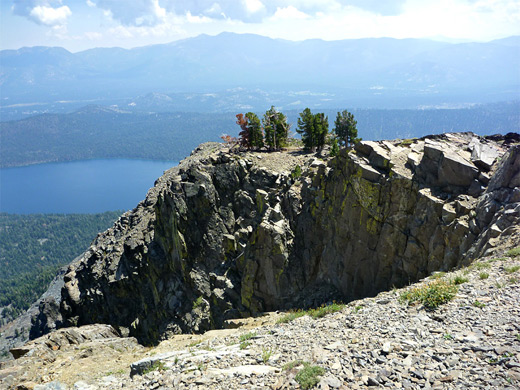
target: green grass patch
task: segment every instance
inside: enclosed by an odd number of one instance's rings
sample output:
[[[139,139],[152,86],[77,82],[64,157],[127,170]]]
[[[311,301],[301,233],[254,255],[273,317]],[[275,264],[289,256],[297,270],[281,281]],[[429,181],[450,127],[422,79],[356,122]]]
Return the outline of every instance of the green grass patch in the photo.
[[[326,306],[321,306],[315,309],[308,310],[308,314],[314,319],[324,317],[325,315],[334,313],[342,310],[345,306],[344,304],[335,303],[335,302],[331,304]]]
[[[497,258],[493,258],[488,260],[488,263],[498,262],[502,262],[510,259],[507,257],[499,257]]]
[[[287,371],[299,366],[304,365],[306,362],[302,360],[295,360],[284,364],[283,369],[283,370]]]
[[[520,270],[520,265],[516,265],[514,266],[508,267],[504,267],[504,271],[509,274],[513,273],[519,270]]]
[[[491,264],[486,262],[478,262],[473,264],[473,267],[478,270],[486,269],[491,267]]]
[[[508,283],[510,284],[514,284],[518,283],[519,279],[514,277],[510,277],[509,279],[508,277]]]
[[[245,349],[252,344],[250,343],[252,342],[246,341],[242,341],[244,342],[241,342],[239,347],[241,350]]]
[[[277,324],[283,323],[287,323],[292,321],[303,316],[308,315],[314,319],[320,318],[325,316],[325,315],[334,313],[341,310],[346,306],[343,304],[334,302],[329,305],[324,305],[314,309],[305,310],[298,310],[292,311],[283,316],[277,320]]]
[[[165,365],[165,363],[161,361],[155,361],[151,366],[144,370],[143,371],[143,375],[147,374],[154,371],[164,371],[168,368]]]
[[[484,308],[486,305],[483,303],[477,300],[473,302],[473,306],[480,308]]]
[[[418,138],[414,138],[410,139],[403,139],[400,144],[400,146],[408,146],[414,143],[417,139]]]
[[[304,366],[296,375],[294,379],[299,384],[302,389],[311,389],[319,383],[319,377],[323,375],[325,372],[324,368],[304,362]]]
[[[296,310],[298,311],[292,311],[286,314],[277,320],[278,325],[279,324],[284,323],[288,323],[292,321],[305,315],[306,315],[306,312],[301,310]]]
[[[452,281],[454,285],[460,285],[464,283],[468,282],[469,279],[465,277],[460,276],[456,276]]]
[[[489,276],[490,275],[486,272],[481,272],[479,275],[479,279],[484,280],[488,278]]]
[[[511,257],[515,257],[520,256],[520,247],[516,247],[516,248],[511,249],[506,252],[505,251],[505,256]]]
[[[245,334],[244,334],[239,337],[239,341],[242,342],[244,342],[253,338],[257,336],[256,332],[250,332]]]
[[[421,286],[412,288],[401,293],[400,298],[401,303],[408,302],[408,304],[421,303],[427,310],[434,310],[439,306],[448,302],[454,298],[458,290],[457,285],[443,280],[436,280]]]
[[[446,272],[442,272],[442,271],[440,272],[436,272],[431,275],[430,276],[429,278],[433,280],[435,280],[443,278],[446,274]]]

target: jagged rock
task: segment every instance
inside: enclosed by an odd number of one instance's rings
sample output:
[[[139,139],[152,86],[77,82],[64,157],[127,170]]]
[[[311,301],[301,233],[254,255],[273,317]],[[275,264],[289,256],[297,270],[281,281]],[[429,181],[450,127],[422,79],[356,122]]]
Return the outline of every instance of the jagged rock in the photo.
[[[297,157],[282,153],[267,155],[205,152],[205,146],[159,178],[144,200],[132,211],[124,214],[111,229],[100,235],[86,253],[70,266],[65,277],[58,314],[51,302],[43,305],[32,331],[36,336],[57,327],[99,323],[110,324],[121,334],[135,336],[141,343],[152,344],[174,333],[200,332],[225,326],[227,320],[263,311],[322,304],[333,299],[346,301],[376,294],[393,286],[402,286],[425,277],[433,271],[446,270],[468,263],[474,257],[496,247],[496,241],[515,231],[519,221],[515,204],[520,196],[519,147],[507,147],[488,139],[485,144],[504,157],[489,168],[470,162],[469,142],[477,136],[470,134],[448,134],[416,140],[409,148],[399,142],[360,142],[353,153],[342,150],[337,157],[324,161],[309,155]],[[304,168],[300,178],[289,175],[296,164]],[[298,158],[291,166],[286,162]]]
[[[477,166],[486,171],[489,171],[496,159],[499,155],[497,148],[481,143],[478,138],[474,138],[470,143],[469,147],[472,149],[471,160]]]
[[[39,302],[39,309],[36,316],[32,319],[33,325],[32,323],[31,330],[29,336],[32,340],[49,332],[57,327],[61,322],[61,315],[59,311],[59,305],[56,301],[54,297],[47,297]]]

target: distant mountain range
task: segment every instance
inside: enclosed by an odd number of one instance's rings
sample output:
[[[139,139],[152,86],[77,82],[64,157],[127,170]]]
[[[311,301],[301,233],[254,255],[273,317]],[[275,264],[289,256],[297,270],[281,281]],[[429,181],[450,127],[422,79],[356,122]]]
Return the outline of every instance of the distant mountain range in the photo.
[[[119,48],[99,48],[73,53],[58,47],[36,47],[0,51],[0,73],[1,103],[3,107],[20,104],[43,103],[77,100],[83,102],[96,99],[104,103],[155,93],[154,99],[165,95],[167,100],[180,93],[210,93],[237,88],[249,90],[258,98],[257,89],[277,93],[309,91],[313,93],[328,93],[333,96],[322,101],[323,106],[338,107],[337,99],[347,100],[357,107],[417,107],[417,105],[467,102],[476,103],[518,99],[520,95],[520,36],[483,43],[464,43],[456,44],[418,39],[398,39],[385,38],[332,41],[310,40],[295,42],[248,34],[223,33],[216,36],[203,35],[166,44],[147,46],[128,50]],[[307,97],[303,94],[300,99],[293,99],[305,106]]]

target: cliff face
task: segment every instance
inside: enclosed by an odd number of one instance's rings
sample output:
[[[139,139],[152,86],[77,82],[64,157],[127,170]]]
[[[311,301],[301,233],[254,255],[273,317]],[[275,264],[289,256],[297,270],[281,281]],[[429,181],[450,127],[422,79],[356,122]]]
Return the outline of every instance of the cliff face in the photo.
[[[334,299],[346,301],[421,279],[433,271],[450,269],[470,262],[476,256],[491,252],[498,241],[510,240],[513,246],[520,244],[520,147],[509,145],[519,141],[512,135],[505,138],[483,139],[470,134],[448,134],[414,141],[361,142],[353,151],[325,160],[296,152],[230,154],[219,145],[205,144],[177,167],[166,172],[136,209],[122,216],[111,229],[100,235],[86,253],[68,268],[60,302],[43,302],[31,330],[32,339],[55,327],[100,323],[112,324],[121,334],[135,336],[142,343],[152,343],[173,333],[199,332],[224,325],[225,320],[261,311],[315,305]],[[297,163],[303,169],[300,176],[293,171]]]

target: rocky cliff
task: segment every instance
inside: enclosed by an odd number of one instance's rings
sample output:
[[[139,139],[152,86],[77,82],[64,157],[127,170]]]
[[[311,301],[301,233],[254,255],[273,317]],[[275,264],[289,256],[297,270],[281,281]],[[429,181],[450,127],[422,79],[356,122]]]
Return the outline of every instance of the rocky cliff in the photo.
[[[120,334],[134,336],[142,343],[148,344],[180,332],[199,332],[224,326],[226,320],[269,310],[318,305],[333,299],[347,301],[419,280],[434,271],[451,269],[471,262],[474,257],[492,253],[495,245],[506,240],[513,246],[520,244],[520,149],[518,135],[482,138],[470,133],[458,133],[401,141],[361,142],[352,151],[342,150],[338,157],[325,158],[296,151],[273,153],[231,153],[220,144],[203,144],[188,158],[159,178],[144,200],[134,210],[123,215],[112,228],[99,235],[87,252],[69,267],[59,303],[49,298],[40,304],[40,311],[33,321],[30,337],[35,338],[55,328],[98,323],[111,324]]]

